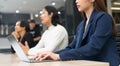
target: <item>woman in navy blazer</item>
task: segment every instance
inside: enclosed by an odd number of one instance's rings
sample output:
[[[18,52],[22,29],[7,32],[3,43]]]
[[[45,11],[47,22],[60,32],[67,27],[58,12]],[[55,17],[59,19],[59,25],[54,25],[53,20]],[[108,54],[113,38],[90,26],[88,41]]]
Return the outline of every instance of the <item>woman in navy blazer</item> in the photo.
[[[104,0],[76,0],[76,3],[78,10],[84,14],[84,18],[85,18],[78,26],[75,38],[74,39],[70,45],[64,49],[55,53],[49,52],[45,52],[37,54],[35,57],[36,60],[40,59],[41,60],[49,58],[55,60],[91,60],[96,61],[109,62],[110,64],[110,66],[118,66],[120,62],[120,60],[117,52],[116,45],[115,37],[116,35],[116,30],[114,21],[111,16],[107,13],[107,10],[104,3]]]

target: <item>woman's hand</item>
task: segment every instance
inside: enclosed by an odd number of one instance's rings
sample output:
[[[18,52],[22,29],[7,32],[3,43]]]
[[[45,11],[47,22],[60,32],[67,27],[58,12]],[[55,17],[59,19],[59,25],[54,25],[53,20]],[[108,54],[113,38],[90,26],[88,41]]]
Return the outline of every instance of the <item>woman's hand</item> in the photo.
[[[28,54],[29,48],[28,43],[29,42],[25,41],[25,45],[23,45],[20,41],[19,44],[23,50],[25,54]]]
[[[13,33],[12,31],[12,34],[15,38],[16,39],[18,40],[19,36],[18,32],[14,31]]]
[[[59,54],[57,54],[50,52],[41,52],[43,53],[39,53],[36,55],[34,57],[35,60],[42,60],[49,59],[56,60],[54,61],[60,60]]]

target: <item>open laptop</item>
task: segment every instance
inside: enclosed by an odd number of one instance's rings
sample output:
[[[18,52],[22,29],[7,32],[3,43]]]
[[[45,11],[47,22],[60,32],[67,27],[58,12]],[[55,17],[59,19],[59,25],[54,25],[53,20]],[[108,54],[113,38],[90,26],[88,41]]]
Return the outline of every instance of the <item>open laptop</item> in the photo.
[[[31,57],[26,55],[20,46],[18,42],[13,35],[10,35],[7,37],[10,43],[15,51],[17,55],[20,59],[20,60],[31,63],[35,62],[33,63],[38,62],[47,62],[52,60],[46,60],[38,61],[40,60],[35,60]]]

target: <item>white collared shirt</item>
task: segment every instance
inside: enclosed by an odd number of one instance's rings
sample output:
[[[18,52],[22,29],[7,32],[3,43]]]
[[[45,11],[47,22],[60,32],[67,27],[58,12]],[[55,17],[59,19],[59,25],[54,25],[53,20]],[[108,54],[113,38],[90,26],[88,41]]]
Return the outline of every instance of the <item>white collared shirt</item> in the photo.
[[[46,51],[52,51],[53,52],[58,51],[65,48],[67,45],[68,47],[68,34],[66,30],[63,26],[60,25],[54,26],[53,25],[49,27],[43,34],[40,41],[39,42],[35,47],[31,48],[28,52],[29,55],[34,55],[41,52]]]

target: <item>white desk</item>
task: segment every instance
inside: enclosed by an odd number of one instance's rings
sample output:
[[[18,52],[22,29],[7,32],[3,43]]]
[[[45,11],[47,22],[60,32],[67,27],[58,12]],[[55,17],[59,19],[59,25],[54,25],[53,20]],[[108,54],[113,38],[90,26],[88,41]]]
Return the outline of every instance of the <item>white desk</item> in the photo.
[[[0,54],[0,66],[109,66],[109,63],[100,62],[90,61],[81,60],[77,61],[59,61],[47,62],[33,63],[28,63],[20,61],[18,57],[16,55],[12,54]]]

